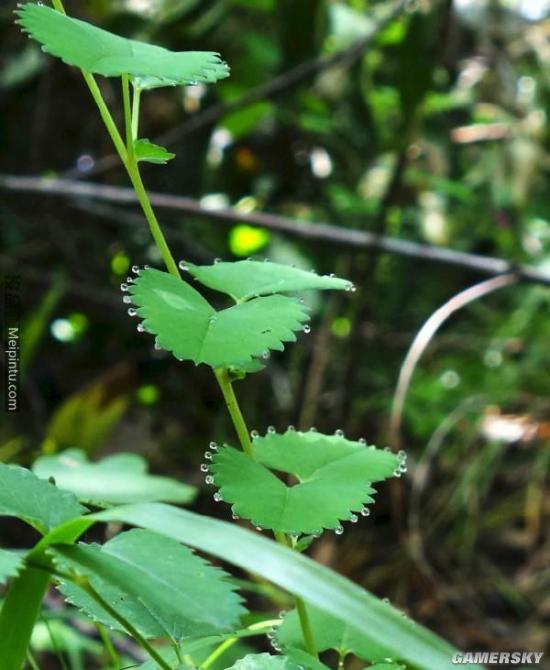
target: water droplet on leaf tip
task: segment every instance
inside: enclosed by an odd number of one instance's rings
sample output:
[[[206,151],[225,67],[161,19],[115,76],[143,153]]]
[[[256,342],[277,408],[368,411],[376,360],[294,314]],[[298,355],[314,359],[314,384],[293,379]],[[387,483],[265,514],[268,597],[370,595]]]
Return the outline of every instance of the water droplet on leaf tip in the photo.
[[[208,451],[207,450],[204,454],[204,458],[207,460],[212,460],[212,453]]]
[[[136,316],[137,314],[137,310],[134,308],[129,308],[128,311],[128,315],[132,317]]]
[[[145,266],[144,264],[144,269],[147,270],[151,269],[150,268],[150,266],[146,264]]]
[[[215,451],[219,448],[218,447],[217,443],[212,441],[212,442],[209,443],[209,448]]]
[[[358,442],[363,445],[366,445],[367,444],[367,440],[364,438],[359,438]]]
[[[267,433],[270,434],[275,434],[276,431],[274,426],[269,426],[267,430]]]
[[[158,342],[156,340],[154,344],[154,348],[157,352],[158,351],[162,350],[162,348]]]
[[[214,483],[214,477],[210,475],[208,475],[205,479],[205,483],[210,485]]]
[[[135,265],[133,265],[132,268],[132,272],[137,275],[141,274],[140,273],[140,269],[139,266]]]
[[[257,430],[252,430],[251,433],[250,432],[252,438],[255,439],[259,437],[259,434]]]
[[[330,278],[334,278],[336,276],[335,273],[330,273],[329,276]]]
[[[358,516],[354,514],[353,514],[349,517],[349,521],[352,523],[357,523],[358,519]]]
[[[145,325],[144,327],[143,323],[138,323],[136,328],[137,332],[141,333],[145,332]]]
[[[223,261],[222,260],[221,258],[215,258],[214,260],[214,264],[217,264]]]
[[[361,516],[366,517],[370,516],[370,510],[368,507],[364,506],[363,506],[360,512]]]
[[[407,455],[405,451],[403,450],[399,450],[397,454],[398,458],[402,459],[406,459]]]
[[[178,265],[178,266],[181,270],[185,272],[189,271],[189,269],[187,265],[186,266],[185,261],[180,261]]]
[[[269,351],[264,351],[262,354],[262,359],[269,359],[270,355]]]
[[[128,285],[126,283],[122,283],[120,286],[121,291],[126,292],[128,291]]]
[[[129,296],[125,295],[124,297],[123,295],[122,301],[123,303],[128,304],[132,302],[132,298]]]
[[[311,328],[310,326],[306,324],[303,328],[303,332],[307,334],[311,332]]]
[[[223,499],[222,495],[218,492],[216,492],[215,494],[214,492],[213,498],[215,502],[222,502],[223,500]]]
[[[381,600],[386,604],[390,604],[390,599],[386,597],[385,597]],[[389,659],[384,659],[387,660]]]
[[[344,531],[344,528],[340,525],[334,529],[335,534],[338,535],[342,535]]]
[[[238,515],[233,512],[232,513],[232,519],[234,520],[238,520],[241,518]]]
[[[317,432],[317,431],[316,427],[313,426],[309,428],[309,432],[313,432],[313,433]]]
[[[344,437],[344,431],[341,429],[337,429],[334,434],[336,436],[340,437]]]
[[[200,465],[200,470],[205,473],[209,471],[209,465],[204,463]]]
[[[387,447],[384,447],[384,451],[389,452],[391,452],[391,450],[389,446],[385,446]]]
[[[295,432],[296,430],[295,426],[293,425],[289,425],[287,429],[288,432]]]
[[[260,526],[255,526],[255,528],[258,532],[262,532],[263,530],[264,529]]]

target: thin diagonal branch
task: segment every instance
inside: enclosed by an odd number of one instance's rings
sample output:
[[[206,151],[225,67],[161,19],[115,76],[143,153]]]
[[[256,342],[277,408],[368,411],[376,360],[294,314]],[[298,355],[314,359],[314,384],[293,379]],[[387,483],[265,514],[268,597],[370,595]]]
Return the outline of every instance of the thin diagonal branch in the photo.
[[[406,256],[420,260],[464,268],[477,273],[494,276],[512,272],[520,280],[550,286],[550,272],[529,266],[517,265],[508,260],[457,251],[449,248],[432,246],[412,241],[377,234],[364,230],[352,229],[320,222],[309,222],[268,213],[255,212],[247,214],[228,208],[214,210],[202,207],[198,201],[185,197],[160,193],[150,193],[150,201],[156,208],[176,212],[184,212],[192,215],[233,225],[243,223],[268,229],[279,233],[359,251],[369,249]],[[0,188],[16,192],[27,192],[67,198],[83,198],[123,205],[133,205],[137,202],[134,190],[94,183],[86,183],[72,180],[0,175]]]

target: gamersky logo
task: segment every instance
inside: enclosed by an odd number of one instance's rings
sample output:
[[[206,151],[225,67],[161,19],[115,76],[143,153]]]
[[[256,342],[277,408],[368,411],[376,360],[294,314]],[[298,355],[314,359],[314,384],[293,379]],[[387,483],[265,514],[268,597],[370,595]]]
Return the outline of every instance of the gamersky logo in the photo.
[[[480,664],[487,665],[495,664],[504,665],[532,665],[540,663],[545,652],[517,652],[478,652],[456,653],[452,659],[452,663],[456,665]]]

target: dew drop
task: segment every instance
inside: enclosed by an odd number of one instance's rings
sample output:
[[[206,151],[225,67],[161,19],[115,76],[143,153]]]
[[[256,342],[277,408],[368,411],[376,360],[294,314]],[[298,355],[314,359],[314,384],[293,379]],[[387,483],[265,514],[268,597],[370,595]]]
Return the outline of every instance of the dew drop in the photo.
[[[128,311],[128,315],[132,317],[135,317],[137,314],[137,310],[134,308],[129,308]]]
[[[335,273],[330,273],[329,276],[330,278],[334,278],[336,276]]]
[[[213,498],[215,502],[221,502],[223,501],[223,497],[221,493],[217,492],[215,494],[214,492]]]
[[[129,304],[133,301],[132,300],[131,296],[125,295],[122,299],[123,303],[128,304]]]
[[[354,514],[352,514],[351,516],[350,514],[349,521],[352,523],[357,523],[358,521],[358,516]]]
[[[188,266],[185,263],[185,261],[180,261],[178,265],[179,269],[180,269],[185,272],[188,272],[189,270]]]
[[[263,531],[263,528],[259,525],[255,525],[255,527],[256,531],[261,532]]]
[[[406,473],[407,471],[407,466],[403,463],[402,462],[399,466],[399,469],[402,474]]]
[[[137,275],[141,274],[140,273],[140,269],[139,266],[135,265],[133,265],[132,268],[132,272]]]
[[[209,471],[209,467],[208,464],[204,463],[200,465],[200,468],[201,472],[205,473]]]
[[[270,355],[269,350],[268,352],[267,350],[263,352],[261,357],[265,360],[269,359]]]
[[[121,291],[126,292],[128,291],[128,285],[126,283],[122,283],[120,286]]]
[[[405,460],[407,457],[407,455],[405,451],[404,450],[400,450],[399,452],[398,450],[397,456],[401,461]]]
[[[334,434],[335,436],[340,437],[344,437],[344,431],[341,429],[337,429]]]
[[[274,426],[269,426],[267,429],[267,433],[272,435],[275,434],[276,430]]]
[[[145,325],[144,327],[143,323],[138,323],[136,328],[137,332],[141,333],[145,332]]]
[[[391,450],[389,446],[385,446],[387,447],[384,447],[384,451],[389,452],[391,452]]]
[[[317,431],[316,427],[313,426],[309,428],[309,432],[316,433],[314,432],[318,432]]]
[[[367,444],[367,440],[364,438],[359,438],[358,442],[363,445],[366,445]]]
[[[215,258],[214,260],[214,264],[220,264],[218,263],[222,262],[222,259],[221,258]]]
[[[295,432],[296,430],[295,426],[293,425],[289,425],[287,428],[287,432]]]
[[[214,478],[212,475],[208,475],[205,479],[205,483],[210,485],[214,483]]]
[[[212,460],[212,453],[210,451],[206,451],[204,454],[204,458],[207,460]]]
[[[255,439],[259,437],[259,434],[257,430],[252,430],[250,434],[251,434],[252,439]]]
[[[216,442],[211,441],[209,444],[209,448],[215,451],[219,450],[218,449],[218,446]]]
[[[342,535],[344,532],[344,528],[340,525],[338,525],[334,530],[335,534],[338,535]]]
[[[322,532],[323,531],[319,529],[312,533],[313,537],[315,538],[319,538],[321,536]]]
[[[232,512],[232,518],[233,520],[237,520],[241,518],[233,511]]]
[[[381,600],[386,604],[390,604],[390,599],[386,597]]]
[[[399,468],[396,468],[393,472],[393,476],[397,478],[400,478],[402,474],[402,473]]]
[[[363,506],[360,512],[361,516],[366,517],[370,516],[370,510],[368,507],[364,506]]]
[[[303,328],[303,332],[307,334],[311,332],[311,328],[307,323]]]
[[[162,348],[157,340],[154,344],[154,349],[157,351],[161,351],[162,349]]]
[[[146,264],[145,266],[144,264],[144,269],[147,270],[151,269],[150,268],[150,266]]]

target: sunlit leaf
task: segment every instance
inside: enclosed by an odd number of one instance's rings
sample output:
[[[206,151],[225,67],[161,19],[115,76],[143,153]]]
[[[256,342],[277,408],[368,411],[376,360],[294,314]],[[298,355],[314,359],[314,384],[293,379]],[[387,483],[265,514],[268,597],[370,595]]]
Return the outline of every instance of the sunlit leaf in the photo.
[[[121,37],[77,19],[66,16],[46,6],[29,3],[17,10],[22,29],[43,45],[43,50],[60,58],[65,62],[89,72],[105,76],[118,76],[125,74],[135,77],[154,78],[141,80],[141,88],[177,84],[212,83],[229,75],[228,66],[220,59],[219,54],[211,52],[172,52],[161,47]]]
[[[341,436],[289,430],[283,434],[269,433],[263,437],[254,437],[253,444],[257,461],[227,445],[215,452],[210,469],[223,500],[231,504],[234,514],[250,520],[257,526],[295,535],[302,533],[319,533],[324,528],[343,532],[339,521],[348,520],[357,521],[357,513],[368,514],[366,505],[373,502],[374,490],[371,485],[392,476],[400,464],[398,456],[389,452],[348,440]],[[287,485],[275,472],[288,473],[296,478],[297,483]]]
[[[97,463],[89,462],[84,452],[77,449],[71,449],[56,455],[39,457],[33,465],[33,470],[38,477],[45,479],[53,477],[58,487],[73,492],[81,501],[102,505],[152,501],[159,501],[179,503],[189,503],[195,498],[195,488],[166,477],[152,475],[147,472],[147,462],[137,454],[121,453],[108,457]]]
[[[185,266],[192,275],[205,286],[229,295],[238,302],[244,301],[257,296],[314,289],[327,289],[351,290],[353,287],[350,281],[332,276],[326,276],[318,275],[314,272],[276,263],[246,260],[235,262],[218,262],[211,265],[199,266],[185,262]]]
[[[168,637],[177,640],[194,635],[201,635],[234,629],[244,611],[240,598],[222,570],[214,567],[175,540],[144,530],[135,529],[120,534],[102,546],[82,544],[55,547],[55,558],[65,569],[70,568],[88,577],[92,585],[110,605],[115,608],[146,637]],[[122,630],[121,625],[108,614],[84,591],[74,584],[64,582],[60,589],[71,603],[85,611],[93,618],[113,628]]]
[[[197,364],[204,363],[212,367],[233,366],[240,368],[249,364],[251,359],[260,357],[270,350],[284,350],[284,341],[296,341],[294,331],[301,330],[303,324],[309,318],[299,301],[288,297],[279,295],[260,298],[219,311],[215,310],[193,287],[167,273],[149,269],[142,271],[135,282],[128,286],[134,305],[138,307],[137,314],[142,317],[145,330],[156,335],[156,341],[159,346],[171,352],[180,360],[190,360]]]
[[[73,494],[59,489],[51,483],[39,478],[27,469],[13,465],[0,464],[0,516],[16,517],[25,520],[43,532],[56,526],[69,519],[79,516],[87,511],[84,507],[79,504]]]

